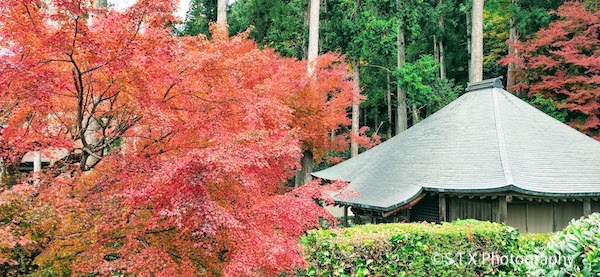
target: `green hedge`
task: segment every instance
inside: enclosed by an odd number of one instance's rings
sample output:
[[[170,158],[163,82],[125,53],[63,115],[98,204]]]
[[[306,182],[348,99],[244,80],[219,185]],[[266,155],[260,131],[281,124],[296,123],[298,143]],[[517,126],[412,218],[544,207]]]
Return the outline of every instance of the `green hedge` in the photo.
[[[539,262],[533,263],[530,269],[530,275],[535,276],[600,276],[600,213],[595,213],[571,222],[564,230],[550,238],[550,240],[546,247],[540,249],[537,253],[537,258]]]
[[[310,232],[301,241],[304,248],[304,255],[309,264],[306,275],[311,276],[482,276],[486,275],[515,276],[523,276],[528,266],[515,260],[508,260],[512,253],[513,257],[531,255],[536,247],[543,246],[547,242],[549,235],[521,235],[513,228],[500,224],[470,220],[462,220],[451,223],[439,224],[418,223],[365,225],[336,230],[318,230]]]

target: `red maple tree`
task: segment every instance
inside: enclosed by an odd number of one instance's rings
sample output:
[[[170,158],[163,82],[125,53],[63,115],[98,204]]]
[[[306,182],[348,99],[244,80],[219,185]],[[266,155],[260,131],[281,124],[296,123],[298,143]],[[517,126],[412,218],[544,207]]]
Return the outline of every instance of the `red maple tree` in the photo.
[[[11,234],[0,241],[0,262],[15,263],[5,250],[21,244],[34,245],[37,265],[43,270],[101,274],[130,273],[142,276],[184,276],[222,273],[229,276],[272,275],[303,266],[298,239],[307,229],[320,226],[320,219],[335,221],[319,204],[332,201],[325,190],[342,190],[340,183],[324,187],[315,182],[291,191],[283,185],[295,172],[302,149],[309,148],[321,157],[331,148],[346,146],[347,109],[353,97],[346,66],[340,56],[325,55],[319,59],[315,82],[307,76],[305,62],[280,57],[271,50],[261,50],[244,34],[232,37],[215,33],[211,42],[203,37],[173,37],[171,29],[174,1],[140,1],[122,13],[93,7],[86,1],[35,1],[7,0],[0,3],[0,36],[2,40],[0,88],[2,131],[0,141],[0,156],[5,162],[18,163],[25,153],[34,150],[63,149],[69,154],[38,175],[36,181],[5,188],[0,196],[0,209],[17,202],[25,214],[38,217],[34,225],[13,221],[0,226],[0,233]]]
[[[582,2],[570,1],[565,3],[555,12],[558,17],[557,21],[551,23],[548,27],[537,32],[534,37],[526,41],[515,43],[516,55],[510,55],[502,60],[503,64],[514,63],[519,67],[516,73],[518,82],[514,89],[521,92],[528,93],[529,97],[539,94],[557,101],[560,107],[570,110],[567,120],[570,125],[595,138],[600,140],[600,18],[600,11],[587,10]]]

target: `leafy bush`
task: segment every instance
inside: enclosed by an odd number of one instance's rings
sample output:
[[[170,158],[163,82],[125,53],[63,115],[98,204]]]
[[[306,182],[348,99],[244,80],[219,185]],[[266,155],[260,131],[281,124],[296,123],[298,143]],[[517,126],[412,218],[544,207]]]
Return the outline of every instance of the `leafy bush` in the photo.
[[[541,276],[600,276],[600,213],[595,213],[587,217],[582,218],[578,220],[574,220],[561,232],[552,237],[545,248],[541,248],[536,258],[539,262],[533,263],[530,269],[532,275]]]
[[[502,261],[501,257],[534,254],[533,250],[547,242],[548,235],[533,235],[521,236],[514,228],[501,224],[471,220],[461,220],[452,223],[438,224],[420,223],[365,225],[337,230],[321,230],[313,231],[303,238],[304,255],[309,264],[305,275],[312,276],[472,276],[495,275],[522,276],[527,269],[524,265],[518,265]]]

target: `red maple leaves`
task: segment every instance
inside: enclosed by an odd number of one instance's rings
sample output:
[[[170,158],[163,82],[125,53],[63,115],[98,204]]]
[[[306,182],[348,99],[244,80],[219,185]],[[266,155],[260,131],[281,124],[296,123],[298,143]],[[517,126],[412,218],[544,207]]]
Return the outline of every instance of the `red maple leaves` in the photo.
[[[37,204],[26,208],[28,214],[38,214],[44,206],[42,225],[46,235],[35,243],[42,251],[35,261],[43,267],[109,275],[116,272],[163,276],[207,274],[222,272],[229,276],[274,274],[303,265],[297,238],[308,229],[319,226],[319,219],[334,220],[318,203],[332,200],[316,182],[292,191],[282,185],[295,173],[302,150],[311,149],[319,160],[328,150],[347,148],[347,109],[354,96],[347,69],[340,56],[324,55],[319,59],[315,79],[307,77],[305,62],[280,57],[271,50],[261,50],[243,35],[230,38],[214,34],[212,42],[200,37],[173,37],[170,31],[174,1],[140,1],[123,13],[92,8],[82,1],[52,1],[50,6],[33,1],[8,0],[0,3],[0,33],[2,44],[0,91],[3,127],[0,148],[3,161],[17,163],[27,151],[53,148],[66,150],[68,155],[41,174],[22,197]],[[16,224],[24,235],[31,231],[28,227]]]
[[[561,107],[569,110],[570,114],[567,119],[569,124],[600,140],[600,12],[586,10],[582,2],[567,2],[556,11],[559,19],[536,33],[535,38],[515,44],[518,55],[504,58],[503,63],[515,62],[519,68],[517,72],[519,81],[515,89],[526,92],[531,96],[541,94],[545,97],[551,98],[559,102]]]

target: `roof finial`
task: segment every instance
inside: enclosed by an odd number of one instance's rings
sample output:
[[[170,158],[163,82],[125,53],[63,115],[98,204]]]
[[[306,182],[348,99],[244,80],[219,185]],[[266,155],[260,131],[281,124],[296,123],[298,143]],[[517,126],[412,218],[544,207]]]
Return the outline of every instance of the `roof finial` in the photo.
[[[503,82],[502,84],[503,77],[501,76],[499,77],[493,78],[481,81],[481,82],[468,83],[466,90],[467,92],[472,91],[489,88],[499,88],[504,89]]]

